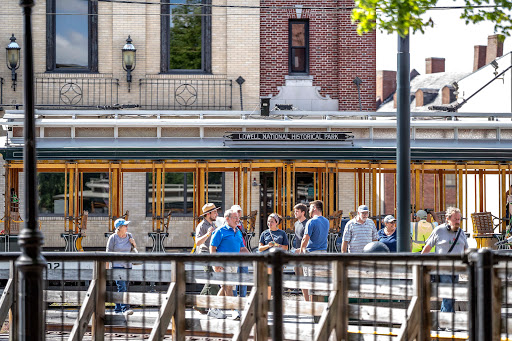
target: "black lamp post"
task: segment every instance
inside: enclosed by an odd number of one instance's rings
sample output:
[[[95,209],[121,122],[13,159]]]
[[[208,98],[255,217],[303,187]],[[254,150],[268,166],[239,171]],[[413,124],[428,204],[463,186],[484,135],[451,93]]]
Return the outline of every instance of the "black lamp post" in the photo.
[[[16,71],[20,65],[20,48],[13,33],[9,44],[6,48],[6,58],[7,66],[12,72],[12,87],[15,92],[16,86],[17,76]]]
[[[131,72],[135,69],[136,63],[136,50],[129,35],[122,50],[122,62],[123,68],[127,73],[128,90],[130,93],[130,89],[132,80]]]

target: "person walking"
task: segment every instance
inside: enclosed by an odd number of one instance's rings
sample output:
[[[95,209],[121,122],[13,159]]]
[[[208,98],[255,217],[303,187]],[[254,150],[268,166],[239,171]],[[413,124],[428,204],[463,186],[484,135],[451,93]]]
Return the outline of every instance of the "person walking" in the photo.
[[[210,247],[210,253],[212,254],[217,252],[238,253],[250,253],[243,243],[241,231],[236,227],[239,220],[237,212],[230,209],[224,213],[225,225],[216,229],[212,236]],[[232,285],[223,284],[218,292],[218,296],[233,296],[233,289]],[[213,270],[216,272],[220,272],[225,271],[231,273],[237,273],[237,267],[228,267],[225,269],[221,266],[213,266]],[[235,319],[240,319],[240,312],[236,310],[232,316]],[[225,314],[224,316],[213,316],[219,318],[226,318]]]
[[[132,249],[136,250],[136,243],[131,233],[127,232],[130,221],[126,221],[125,219],[119,218],[114,223],[115,231],[108,239],[106,247],[106,252],[125,252],[130,253]],[[114,310],[116,314],[132,315],[133,311],[128,304],[116,303]],[[133,265],[129,262],[125,262],[116,261],[112,262],[112,269],[131,269]],[[122,280],[116,280],[117,292],[127,292],[128,288],[128,281]]]
[[[378,239],[377,230],[373,221],[374,220],[369,219],[369,209],[367,205],[360,205],[358,208],[356,217],[347,223],[343,234],[342,253],[359,253],[363,252],[365,246],[373,241],[377,241]]]
[[[383,219],[385,227],[381,229],[377,232],[378,240],[387,246],[390,252],[396,252],[397,248],[396,222],[396,220],[393,215],[388,215]]]
[[[278,226],[283,218],[276,213],[273,213],[269,215],[267,222],[268,229],[262,232],[260,238],[258,250],[261,252],[267,252],[271,249],[275,248],[279,248],[287,252],[289,243],[288,238],[286,232],[278,228]],[[268,298],[271,299],[271,288],[269,285],[268,290]],[[268,271],[269,276],[272,272],[269,266]]]
[[[301,244],[300,253],[326,253],[328,244],[329,222],[323,215],[323,202],[319,200],[315,200],[310,203],[309,212],[311,218],[307,223],[304,231],[304,235]],[[320,273],[328,270],[328,266],[324,265],[308,265],[303,267],[304,276],[315,277],[315,273]],[[309,291],[309,300],[313,301],[313,295],[317,295],[318,300],[320,294]]]
[[[207,203],[202,208],[202,212],[203,220],[197,225],[195,233],[196,237],[196,253],[201,254],[208,254],[212,235],[216,228],[215,222],[218,216],[218,211],[219,207],[217,207],[212,203]],[[219,285],[215,284],[206,283],[199,295],[217,295],[220,289]],[[210,265],[206,265],[203,270],[208,273],[212,273],[213,269]],[[194,309],[202,314],[206,314],[207,310],[203,308],[198,308],[194,307]],[[220,311],[210,313],[219,315]]]
[[[242,216],[242,208],[238,205],[233,205],[230,210],[236,211],[238,215],[238,220],[237,227],[241,233],[243,239],[244,245],[249,251],[249,247],[247,244],[247,233],[243,225],[241,220]],[[233,296],[246,297],[247,295],[247,286],[243,285],[236,285],[233,292]],[[238,266],[237,269],[237,273],[248,273],[248,266]]]
[[[294,225],[295,233],[294,241],[293,245],[295,253],[300,253],[300,248],[301,242],[303,238],[306,225],[308,221],[306,217],[307,211],[308,210],[306,204],[301,203],[294,206],[294,215],[297,220]],[[298,276],[304,276],[303,267],[297,264],[294,268],[295,274]],[[301,289],[305,301],[309,301],[309,289]]]
[[[432,223],[427,221],[428,213],[424,210],[419,210],[416,214],[416,221],[411,223],[412,235],[412,252],[421,252],[427,240],[438,223]]]
[[[467,237],[460,227],[461,219],[461,213],[459,209],[455,207],[448,207],[446,211],[446,223],[442,224],[434,229],[427,241],[421,253],[424,254],[429,253],[435,245],[435,254],[463,254],[468,247]],[[454,299],[442,298],[441,312],[454,312]],[[459,277],[458,275],[439,275],[439,283],[458,283]]]

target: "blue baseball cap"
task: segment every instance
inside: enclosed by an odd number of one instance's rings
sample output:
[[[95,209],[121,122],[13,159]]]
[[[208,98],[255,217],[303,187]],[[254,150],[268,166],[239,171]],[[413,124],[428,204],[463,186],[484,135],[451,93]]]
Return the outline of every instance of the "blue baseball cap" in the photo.
[[[124,225],[127,225],[131,222],[129,221],[124,220],[126,219],[120,218],[115,221],[114,225],[116,229]]]
[[[366,205],[360,205],[358,208],[358,212],[368,212],[369,210],[368,206]]]

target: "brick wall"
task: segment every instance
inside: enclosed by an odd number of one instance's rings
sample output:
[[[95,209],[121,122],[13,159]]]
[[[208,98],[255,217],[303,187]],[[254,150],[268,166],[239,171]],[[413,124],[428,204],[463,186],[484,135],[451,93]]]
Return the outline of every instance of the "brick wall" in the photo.
[[[422,209],[433,209],[436,211],[444,211],[449,206],[457,206],[456,187],[454,186],[446,186],[445,200],[446,200],[444,207],[439,207],[439,190],[436,195],[435,191],[437,184],[434,174],[424,174],[422,181],[420,176],[420,187],[419,191],[420,199],[419,197],[420,207],[416,207],[416,211]],[[384,185],[384,210],[385,214],[396,214],[395,210],[396,206],[396,192],[394,180],[394,174],[385,174]],[[413,205],[416,201],[415,194],[415,182],[414,177],[411,177],[411,202]],[[446,177],[452,177],[455,175],[446,175]],[[435,199],[438,198],[437,205]]]
[[[363,82],[361,86],[361,98],[363,111],[374,111],[376,87],[375,83],[376,51],[376,37],[374,32],[363,36],[358,36],[355,25],[351,23],[349,10],[327,10],[303,9],[301,17],[309,19],[309,61],[310,75],[314,76],[313,85],[322,87],[321,94],[339,100],[339,110],[359,110],[357,88],[352,81],[358,76]],[[296,11],[292,9],[286,10],[281,8],[271,9],[262,8],[261,13],[261,96],[274,95],[278,93],[277,87],[284,85],[284,78],[288,73],[288,25],[289,19],[297,18]],[[260,5],[273,7],[302,5],[306,7],[352,7],[354,2],[333,0],[320,1],[263,0]]]

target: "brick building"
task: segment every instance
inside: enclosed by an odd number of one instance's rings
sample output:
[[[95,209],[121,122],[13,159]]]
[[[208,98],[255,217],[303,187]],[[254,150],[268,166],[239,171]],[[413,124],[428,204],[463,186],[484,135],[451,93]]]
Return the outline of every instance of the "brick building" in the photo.
[[[261,21],[261,85],[260,92],[261,96],[274,96],[272,104],[292,104],[296,109],[305,110],[375,111],[375,98],[376,36],[374,32],[360,37],[356,32],[355,27],[350,18],[353,2],[332,0],[326,1],[290,1],[282,0],[276,1],[262,0]],[[288,7],[286,11],[280,10],[279,6]],[[318,96],[315,92],[320,88]]]

